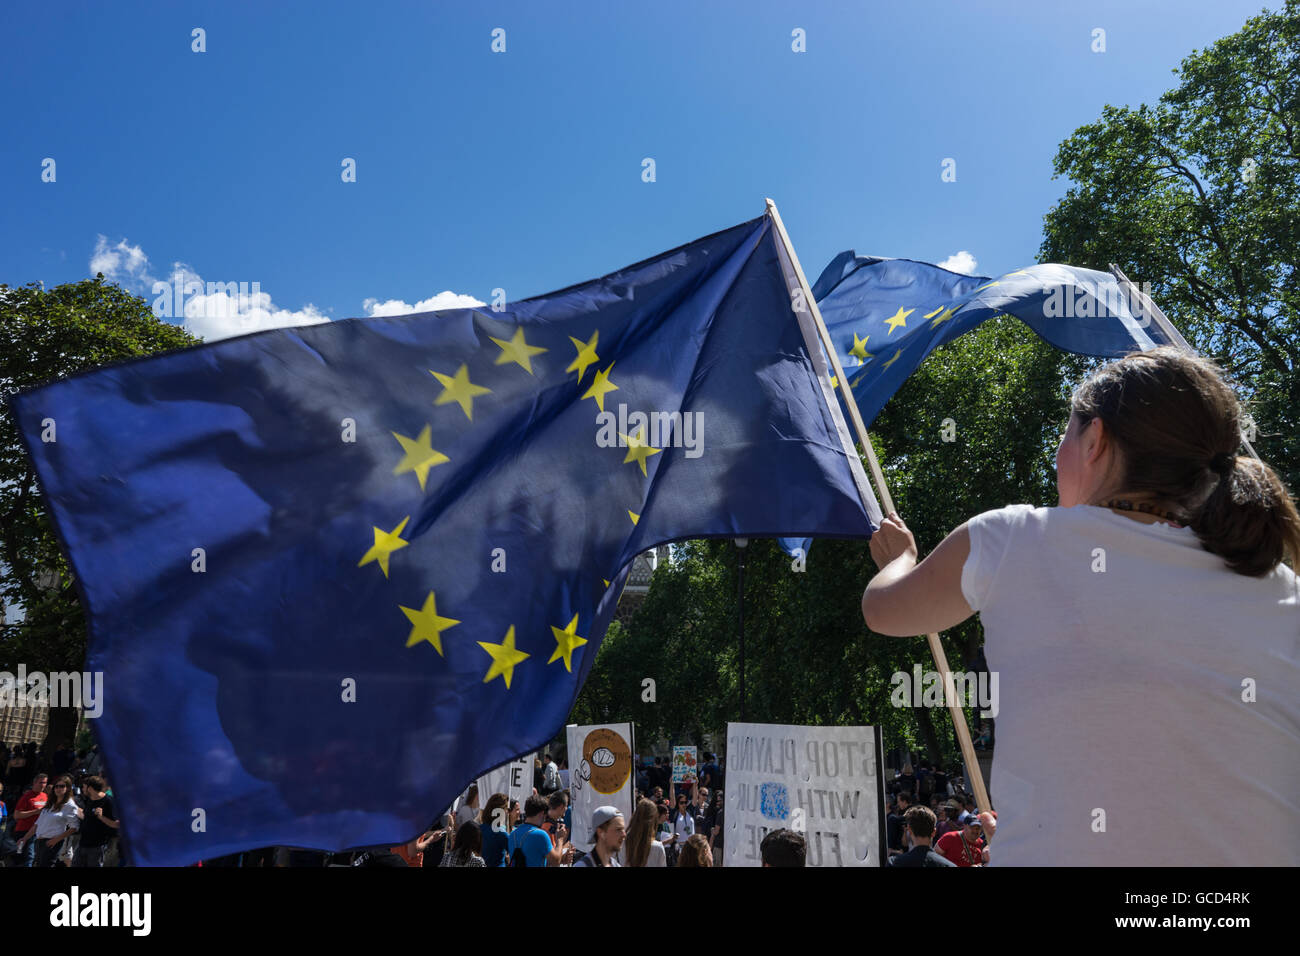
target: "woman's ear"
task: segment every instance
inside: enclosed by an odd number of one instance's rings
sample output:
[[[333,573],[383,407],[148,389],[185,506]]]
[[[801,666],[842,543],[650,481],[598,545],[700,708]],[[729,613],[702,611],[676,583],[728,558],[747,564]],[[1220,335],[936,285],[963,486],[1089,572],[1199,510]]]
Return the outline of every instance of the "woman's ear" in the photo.
[[[1108,450],[1113,447],[1113,442],[1103,420],[1099,417],[1095,417],[1088,422],[1081,431],[1081,439],[1084,443],[1084,461],[1091,465],[1100,463]]]

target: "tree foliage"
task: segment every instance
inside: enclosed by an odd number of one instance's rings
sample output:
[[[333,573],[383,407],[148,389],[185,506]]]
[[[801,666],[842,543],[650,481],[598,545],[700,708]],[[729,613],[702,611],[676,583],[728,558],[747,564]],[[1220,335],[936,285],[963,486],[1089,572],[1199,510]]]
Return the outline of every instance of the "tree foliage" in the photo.
[[[98,276],[94,279],[61,285],[44,291],[36,282],[22,287],[0,286],[0,387],[5,395],[108,363],[198,343],[196,339],[178,327],[155,318],[146,302]],[[85,618],[72,585],[72,577],[56,542],[30,459],[23,450],[11,411],[6,404],[0,417],[0,594],[5,604],[21,607],[25,619],[0,630],[0,662],[9,668],[22,661],[31,670],[81,670],[86,652]]]
[[[1054,170],[1074,183],[1047,216],[1040,259],[1102,269],[1117,262],[1134,281],[1150,282],[1153,296],[1194,347],[1222,362],[1253,406],[1258,451],[1294,489],[1300,481],[1300,282],[1295,271],[1300,252],[1300,0],[1286,0],[1282,9],[1249,20],[1241,30],[1186,58],[1176,72],[1180,82],[1153,106],[1105,107],[1100,119],[1077,130],[1059,147]]]

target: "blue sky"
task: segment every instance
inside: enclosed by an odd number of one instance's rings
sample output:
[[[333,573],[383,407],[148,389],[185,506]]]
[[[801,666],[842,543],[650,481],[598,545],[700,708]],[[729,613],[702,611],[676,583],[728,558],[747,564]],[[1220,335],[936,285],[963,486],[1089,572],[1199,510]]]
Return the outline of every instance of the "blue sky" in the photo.
[[[983,275],[1005,272],[1035,261],[1043,215],[1068,185],[1050,176],[1058,142],[1109,104],[1151,102],[1172,85],[1177,62],[1259,14],[1262,0],[834,2],[212,3],[7,3],[0,11],[7,46],[0,81],[8,122],[0,157],[0,282],[57,284],[91,276],[91,262],[142,294],[179,264],[208,281],[257,283],[270,300],[252,320],[258,326],[365,315],[382,302],[401,312],[446,291],[487,301],[498,286],[513,300],[577,283],[761,214],[765,195],[775,199],[810,279],[841,249],[941,262],[965,250]],[[356,183],[341,182],[343,158],[356,159]],[[943,159],[956,160],[956,182],[941,181]],[[493,28],[505,29],[505,53],[491,51]],[[54,158],[56,182],[41,182],[44,158]],[[806,53],[791,51],[795,28],[806,32]],[[195,27],[205,30],[206,52],[191,51]],[[1105,53],[1092,52],[1094,28],[1105,29]],[[641,181],[645,157],[654,158],[656,182]]]

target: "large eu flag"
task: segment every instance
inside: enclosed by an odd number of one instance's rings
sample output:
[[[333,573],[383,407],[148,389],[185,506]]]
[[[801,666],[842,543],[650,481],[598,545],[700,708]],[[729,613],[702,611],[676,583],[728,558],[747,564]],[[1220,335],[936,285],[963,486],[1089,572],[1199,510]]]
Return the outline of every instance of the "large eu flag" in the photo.
[[[591,282],[505,307],[364,319],[265,332],[92,371],[15,397],[11,403],[79,586],[89,621],[88,669],[104,672],[104,709],[97,726],[134,863],[171,866],[270,844],[339,850],[411,840],[476,776],[549,740],[563,726],[614,610],[633,557],[660,542],[707,536],[870,536],[881,517],[836,405],[816,335],[771,218],[766,215]]]

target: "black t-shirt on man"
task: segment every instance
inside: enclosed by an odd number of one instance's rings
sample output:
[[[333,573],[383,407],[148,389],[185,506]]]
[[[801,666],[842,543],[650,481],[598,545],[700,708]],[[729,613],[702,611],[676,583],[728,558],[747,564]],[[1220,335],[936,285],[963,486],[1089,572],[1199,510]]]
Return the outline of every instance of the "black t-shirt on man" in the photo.
[[[103,822],[94,813],[95,809],[102,809],[103,817],[115,821],[117,820],[116,810],[111,796],[107,795],[98,800],[83,800],[84,817],[80,826],[80,846],[96,848],[106,845],[115,833],[114,829]]]

